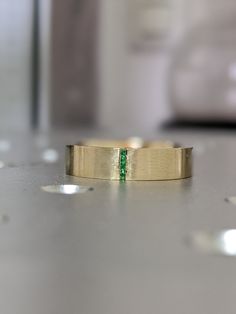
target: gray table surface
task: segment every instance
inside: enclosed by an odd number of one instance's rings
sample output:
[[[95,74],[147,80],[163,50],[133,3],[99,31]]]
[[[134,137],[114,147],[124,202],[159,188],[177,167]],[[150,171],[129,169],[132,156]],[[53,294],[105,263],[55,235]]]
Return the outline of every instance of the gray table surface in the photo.
[[[214,235],[223,230],[236,229],[236,206],[225,201],[226,197],[236,195],[236,133],[221,133],[167,132],[149,136],[149,138],[165,138],[194,146],[194,178],[181,181],[157,182],[137,182],[122,184],[115,182],[82,179],[67,177],[64,173],[64,145],[75,142],[86,136],[103,136],[102,132],[76,132],[71,133],[37,134],[13,134],[3,133],[0,139],[0,160],[6,164],[0,171],[0,313],[5,314],[150,314],[158,313],[165,314],[217,314],[236,314],[236,260],[234,256],[226,256],[217,249],[217,240]],[[76,184],[95,188],[84,194],[69,195],[46,193],[40,187],[54,184]],[[44,162],[42,155],[48,148],[58,150],[59,160],[54,163]],[[233,249],[236,245],[233,238]],[[112,134],[104,132],[106,136]]]

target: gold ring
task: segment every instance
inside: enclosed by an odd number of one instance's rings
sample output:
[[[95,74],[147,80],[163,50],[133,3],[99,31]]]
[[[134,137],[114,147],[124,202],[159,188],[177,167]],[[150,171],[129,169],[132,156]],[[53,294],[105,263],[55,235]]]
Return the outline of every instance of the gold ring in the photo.
[[[169,142],[146,142],[138,138],[134,138],[126,141],[114,141],[90,140],[74,145],[67,146],[66,163],[66,173],[73,176],[98,179],[117,180],[123,181],[130,180],[154,180],[173,180],[191,177],[192,173],[192,148],[184,148],[175,146]]]

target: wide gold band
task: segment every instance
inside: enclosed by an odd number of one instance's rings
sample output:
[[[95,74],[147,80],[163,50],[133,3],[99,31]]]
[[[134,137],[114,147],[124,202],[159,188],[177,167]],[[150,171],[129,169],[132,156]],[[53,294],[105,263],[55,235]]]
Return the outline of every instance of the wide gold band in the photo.
[[[67,146],[67,155],[66,160],[67,164],[66,171],[68,175],[81,177],[124,181],[127,180],[166,180],[183,179],[192,176],[192,148],[174,147],[170,142],[144,142],[139,139],[124,141],[111,141],[89,140],[80,144]]]

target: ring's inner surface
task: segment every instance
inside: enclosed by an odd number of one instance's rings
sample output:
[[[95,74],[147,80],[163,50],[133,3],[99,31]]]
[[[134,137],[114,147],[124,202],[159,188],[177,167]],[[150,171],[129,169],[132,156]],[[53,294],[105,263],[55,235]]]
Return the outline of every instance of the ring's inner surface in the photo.
[[[88,146],[101,147],[122,148],[132,148],[136,149],[141,148],[169,148],[178,147],[173,142],[167,141],[145,141],[141,138],[140,138],[134,137],[136,138],[129,138],[126,140],[87,140],[80,143],[79,144],[79,145]]]

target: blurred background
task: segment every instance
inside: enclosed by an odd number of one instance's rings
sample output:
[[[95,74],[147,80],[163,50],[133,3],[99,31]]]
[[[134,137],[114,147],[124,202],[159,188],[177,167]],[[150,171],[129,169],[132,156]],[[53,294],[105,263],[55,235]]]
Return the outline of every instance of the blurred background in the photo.
[[[118,129],[153,131],[166,123],[185,124],[197,123],[233,125],[236,119],[236,2],[232,0],[46,0],[0,0],[0,129],[9,130],[29,130],[33,128],[41,130],[87,127],[106,129]]]

